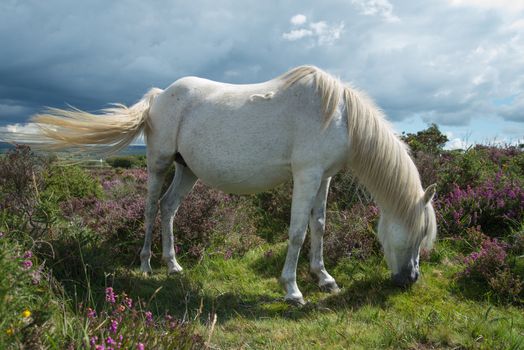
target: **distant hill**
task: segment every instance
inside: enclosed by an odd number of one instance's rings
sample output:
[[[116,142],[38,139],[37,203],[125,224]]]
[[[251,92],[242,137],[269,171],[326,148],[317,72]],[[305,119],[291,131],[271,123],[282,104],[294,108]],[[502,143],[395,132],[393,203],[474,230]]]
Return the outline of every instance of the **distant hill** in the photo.
[[[146,153],[146,149],[145,145],[131,145],[126,148],[118,153],[120,155],[145,155]],[[15,147],[8,143],[2,142],[0,142],[0,154],[7,152],[11,148]]]
[[[10,144],[2,142],[0,142],[0,154],[7,152],[7,150],[11,149],[12,148],[14,147]]]

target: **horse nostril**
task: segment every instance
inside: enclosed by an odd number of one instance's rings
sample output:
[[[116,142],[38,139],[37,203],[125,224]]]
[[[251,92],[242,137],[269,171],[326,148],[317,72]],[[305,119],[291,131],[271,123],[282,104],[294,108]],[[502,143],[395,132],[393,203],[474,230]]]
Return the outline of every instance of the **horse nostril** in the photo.
[[[411,283],[410,278],[404,274],[400,273],[392,275],[392,281],[395,286],[400,287],[405,287]]]

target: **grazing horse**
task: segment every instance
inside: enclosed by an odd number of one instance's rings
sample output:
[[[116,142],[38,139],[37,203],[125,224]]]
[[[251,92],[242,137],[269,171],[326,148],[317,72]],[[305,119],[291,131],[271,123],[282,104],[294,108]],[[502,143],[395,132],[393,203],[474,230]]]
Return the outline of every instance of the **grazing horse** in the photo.
[[[129,145],[140,133],[144,132],[147,147],[148,193],[145,217],[145,242],[140,254],[142,272],[150,273],[152,231],[160,200],[163,257],[167,264],[169,274],[183,270],[176,260],[173,238],[173,219],[182,200],[198,179],[210,186],[229,193],[246,194],[268,190],[292,178],[293,188],[288,250],[280,280],[286,292],[285,299],[303,305],[304,300],[296,282],[296,271],[299,254],[309,224],[311,235],[310,271],[317,277],[321,289],[332,292],[339,291],[336,281],[326,270],[323,259],[323,240],[328,189],[332,176],[343,169],[349,169],[369,191],[380,208],[381,215],[378,226],[378,234],[394,283],[404,286],[415,282],[419,275],[419,252],[422,247],[430,248],[436,234],[436,219],[431,201],[435,192],[434,184],[424,191],[417,171],[406,146],[394,133],[381,112],[365,95],[316,67],[301,66],[267,82],[243,85],[226,84],[196,77],[183,77],[164,90],[153,88],[134,106],[115,105],[102,111],[101,117],[78,110],[49,109],[47,113],[34,116],[32,120],[40,126],[41,133],[35,136],[33,141],[43,142],[50,149],[81,148],[87,145],[102,145],[99,150],[111,154]],[[160,196],[166,170],[176,161],[176,173],[168,190]]]

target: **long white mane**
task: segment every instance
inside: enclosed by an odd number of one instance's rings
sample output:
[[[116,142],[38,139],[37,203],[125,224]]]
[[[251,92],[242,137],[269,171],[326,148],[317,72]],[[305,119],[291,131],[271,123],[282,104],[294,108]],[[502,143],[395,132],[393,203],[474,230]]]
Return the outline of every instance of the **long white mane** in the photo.
[[[411,232],[420,232],[419,228],[424,224],[420,214],[425,209],[419,203],[423,193],[418,171],[409,155],[409,148],[395,134],[390,124],[385,120],[383,112],[378,108],[370,98],[363,93],[343,83],[338,79],[314,66],[302,66],[293,69],[281,76],[285,83],[286,87],[302,82],[308,82],[313,79],[317,90],[321,98],[323,116],[326,127],[330,123],[339,104],[343,101],[347,119],[350,148],[348,165],[361,184],[369,190],[382,210],[402,218]]]

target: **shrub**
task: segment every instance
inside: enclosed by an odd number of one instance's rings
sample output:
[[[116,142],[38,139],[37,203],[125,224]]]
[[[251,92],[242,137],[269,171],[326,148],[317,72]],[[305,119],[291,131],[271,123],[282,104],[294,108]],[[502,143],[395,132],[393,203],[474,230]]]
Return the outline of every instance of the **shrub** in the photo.
[[[365,259],[381,251],[380,244],[374,232],[373,228],[378,218],[378,209],[374,206],[370,205],[366,206],[361,204],[356,204],[349,211],[333,212],[329,212],[327,220],[326,235],[324,241],[324,254],[326,261],[332,264],[336,264],[343,258]]]
[[[211,243],[215,229],[218,225],[220,208],[221,204],[231,200],[230,196],[219,191],[211,189],[199,182],[197,182],[193,189],[187,196],[181,204],[175,218],[175,244],[184,252],[188,252],[190,256],[197,258],[201,258],[205,250]]]
[[[410,147],[414,153],[422,152],[432,154],[437,154],[441,152],[445,144],[449,141],[446,135],[442,134],[437,125],[433,123],[427,129],[420,131],[415,134],[410,133],[406,134],[403,133],[401,137]]]
[[[328,208],[335,210],[347,210],[356,204],[367,204],[371,202],[371,197],[365,188],[359,184],[357,179],[355,179],[349,171],[342,171],[334,176],[331,182],[328,197]]]
[[[499,172],[496,176],[475,187],[468,186],[464,188],[455,185],[452,191],[437,200],[436,205],[441,217],[441,230],[446,234],[459,236],[468,227],[480,226],[484,232],[489,232],[492,237],[507,235],[510,229],[524,220],[524,190],[520,181],[510,179]]]
[[[512,147],[505,148],[482,146],[478,145],[463,152],[457,151],[446,152],[442,154],[441,161],[439,165],[439,193],[447,193],[453,190],[455,185],[464,188],[468,186],[475,187],[493,178],[499,173],[511,179],[516,179],[524,177],[524,152],[518,148]]]
[[[0,231],[0,290],[0,348],[4,349],[19,348],[31,348],[35,349],[46,348],[46,339],[51,338],[56,328],[51,319],[53,312],[57,312],[56,303],[50,302],[52,295],[48,281],[43,271],[43,265],[39,265],[38,260],[28,248],[18,242],[18,235],[11,232]]]
[[[44,159],[35,155],[28,146],[18,146],[9,150],[4,156],[0,158],[0,204],[2,208],[22,206],[27,206],[36,197],[36,193],[40,187],[43,179],[40,175],[43,168],[46,168],[47,164]]]
[[[470,284],[474,283],[482,289],[488,289],[498,297],[503,300],[507,300],[518,303],[522,301],[523,284],[520,278],[511,271],[507,263],[507,245],[494,239],[486,238],[481,244],[481,249],[468,255],[464,260],[465,268],[457,276],[460,283],[466,288],[475,288]]]
[[[252,196],[252,202],[257,211],[256,220],[257,229],[260,236],[269,242],[274,242],[278,240],[283,240],[287,238],[287,229],[289,224],[291,208],[292,190],[292,185],[290,181],[269,191],[256,194]]]
[[[77,217],[81,219],[82,224],[86,226],[100,238],[100,242],[105,248],[103,254],[109,254],[117,262],[121,261],[127,263],[135,258],[138,250],[143,238],[143,226],[145,203],[145,198],[135,194],[120,199],[74,198],[66,202],[62,206],[62,211],[65,218],[73,220]]]
[[[43,157],[37,156],[26,146],[18,146],[9,150],[6,155],[0,158],[0,214],[1,224],[7,227],[15,227],[21,232],[29,232],[32,237],[36,238],[41,236],[48,231],[51,224],[56,221],[58,212],[55,206],[51,205],[43,199],[40,192],[44,185],[44,178],[41,173],[49,167],[49,161]]]
[[[66,200],[73,198],[100,198],[103,194],[101,185],[84,170],[78,166],[58,166],[54,165],[44,175],[45,188],[41,195],[44,200],[58,204]]]
[[[112,288],[108,286],[105,290],[105,300],[102,310],[98,312],[92,307],[83,307],[79,310],[83,313],[86,326],[86,334],[89,344],[80,343],[76,344],[70,344],[78,348],[101,349],[168,349],[174,346],[178,349],[202,349],[207,347],[203,337],[198,333],[193,325],[185,320],[177,319],[166,313],[162,318],[154,317],[151,311],[146,311],[145,306],[140,300],[135,301],[124,293],[116,294]],[[215,326],[212,322],[211,327]]]
[[[116,168],[143,168],[147,166],[146,157],[142,155],[137,155],[135,156],[117,156],[111,157],[106,159],[106,161],[111,167]]]

